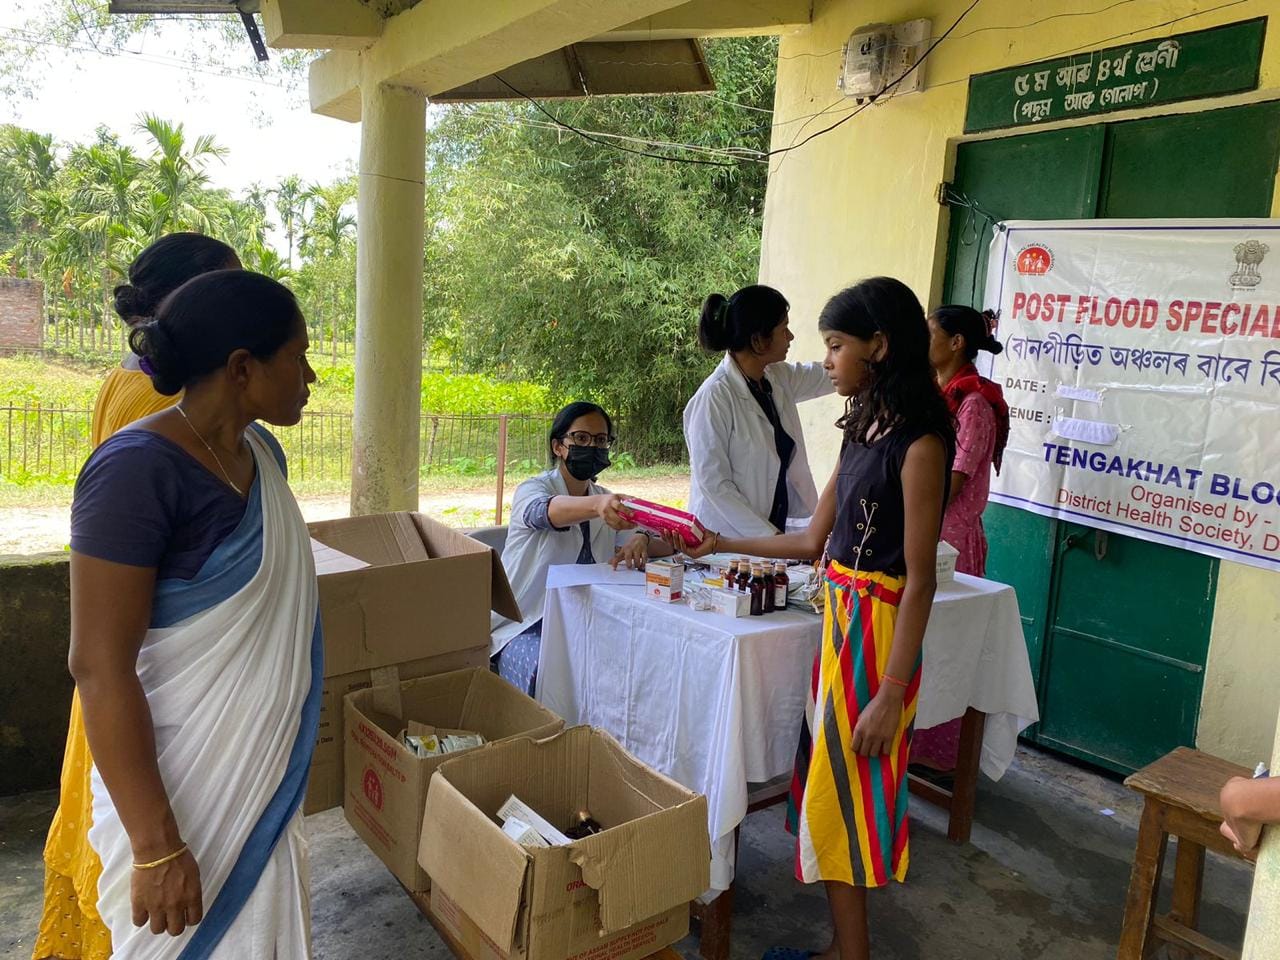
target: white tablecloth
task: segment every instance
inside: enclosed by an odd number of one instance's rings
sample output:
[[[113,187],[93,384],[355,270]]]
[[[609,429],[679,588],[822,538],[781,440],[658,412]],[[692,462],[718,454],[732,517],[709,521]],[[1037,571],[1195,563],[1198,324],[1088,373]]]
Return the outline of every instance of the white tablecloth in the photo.
[[[734,830],[746,814],[748,784],[766,782],[791,771],[821,629],[820,617],[792,610],[759,618],[730,618],[646,599],[640,586],[597,583],[556,587],[552,576],[546,596],[537,687],[538,699],[570,723],[586,723],[606,730],[642,761],[708,798],[712,889],[726,890],[733,879]],[[924,675],[916,726],[920,730],[961,716],[970,705],[988,714],[980,769],[998,780],[1013,757],[1018,732],[1039,718],[1015,594],[1009,586],[958,575],[955,582],[939,586],[924,644]]]

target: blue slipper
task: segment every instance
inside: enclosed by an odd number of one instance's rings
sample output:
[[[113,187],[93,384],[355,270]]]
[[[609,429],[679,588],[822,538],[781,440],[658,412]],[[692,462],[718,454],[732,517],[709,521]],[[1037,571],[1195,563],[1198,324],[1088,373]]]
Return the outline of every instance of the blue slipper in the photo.
[[[772,947],[767,950],[763,956],[762,960],[808,960],[818,955],[816,951],[812,951],[783,947]]]

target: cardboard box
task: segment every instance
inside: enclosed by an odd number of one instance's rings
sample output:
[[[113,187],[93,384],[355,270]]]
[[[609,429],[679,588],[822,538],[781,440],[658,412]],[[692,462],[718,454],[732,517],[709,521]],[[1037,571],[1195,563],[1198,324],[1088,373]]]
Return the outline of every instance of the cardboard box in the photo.
[[[356,691],[345,699],[345,816],[357,833],[411,893],[429,890],[429,880],[417,861],[424,806],[431,775],[443,762],[466,755],[470,750],[430,757],[418,757],[398,739],[409,721],[478,732],[489,742],[479,750],[514,736],[541,738],[557,734],[563,727],[562,719],[485,668],[476,668]]]
[[[319,729],[304,809],[308,815],[343,803],[343,698],[355,689],[488,664],[491,609],[515,620],[522,619],[498,556],[482,544],[421,514],[399,513],[310,523],[311,536],[322,544],[370,565],[364,568],[318,575],[319,597],[324,638],[325,674]]]
[[[684,564],[678,561],[650,560],[645,564],[646,588],[645,597],[666,602],[677,602],[683,597]]]
[[[432,880],[432,908],[441,924],[477,960],[637,960],[677,941],[688,932],[688,904],[710,886],[706,799],[669,780],[632,757],[604,732],[577,726],[543,742],[519,739],[487,747],[441,764],[433,776],[427,796],[419,858]],[[606,829],[562,847],[524,848],[504,834],[494,815],[512,793],[562,830],[578,810],[588,810]]]

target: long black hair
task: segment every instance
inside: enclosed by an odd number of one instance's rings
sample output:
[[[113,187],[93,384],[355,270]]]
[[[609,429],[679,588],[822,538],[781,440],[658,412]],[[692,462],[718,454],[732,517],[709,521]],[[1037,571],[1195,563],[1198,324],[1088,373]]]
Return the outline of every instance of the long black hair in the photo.
[[[899,428],[939,434],[950,448],[954,441],[954,422],[938,386],[929,359],[929,335],[923,309],[913,292],[900,281],[887,277],[876,277],[862,281],[834,295],[826,304],[819,317],[819,330],[838,332],[868,341],[879,331],[887,341],[883,358],[869,362],[869,375],[860,393],[849,398],[845,414],[837,423],[850,442],[866,443],[873,426],[878,434]]]
[[[790,304],[778,290],[764,285],[752,285],[740,289],[727,299],[720,293],[710,294],[703,303],[698,326],[698,336],[701,347],[710,352],[735,352],[754,348],[754,337],[769,339],[774,329],[785,319]]]
[[[150,374],[154,388],[163,395],[173,395],[225,365],[232,352],[243,349],[258,359],[268,359],[302,329],[303,318],[293,293],[275,280],[254,272],[232,269],[204,273],[183,284],[160,304],[154,319],[135,325],[129,336],[130,348],[145,361],[144,369]]]
[[[952,336],[958,335],[964,337],[966,358],[971,361],[976,358],[978,351],[983,350],[998,356],[1002,351],[1004,346],[994,337],[994,328],[998,315],[990,310],[979,311],[969,306],[952,304],[940,306],[931,315],[943,331]]]
[[[610,439],[614,436],[613,423],[611,418],[604,408],[592,402],[582,401],[575,401],[562,408],[555,416],[548,436],[548,451],[551,465],[555,466],[557,459],[554,449],[554,442],[559,441],[563,442],[574,422],[581,417],[598,413],[605,421]]]
[[[133,260],[128,269],[128,282],[115,287],[113,291],[113,306],[118,315],[129,324],[151,317],[162,300],[184,283],[198,275],[239,265],[235,251],[222,241],[195,232],[176,232],[161,237],[149,245]]]

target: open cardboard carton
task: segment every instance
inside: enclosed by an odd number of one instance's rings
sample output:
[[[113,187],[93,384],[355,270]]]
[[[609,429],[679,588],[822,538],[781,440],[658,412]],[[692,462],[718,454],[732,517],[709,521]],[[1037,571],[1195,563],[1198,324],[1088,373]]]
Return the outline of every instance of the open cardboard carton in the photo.
[[[416,723],[480,733],[487,742],[479,750],[515,736],[539,738],[556,735],[563,727],[562,719],[485,668],[475,668],[356,691],[345,698],[345,816],[357,833],[411,893],[429,890],[428,876],[416,861],[428,785],[434,772],[445,761],[466,755],[470,750],[420,758],[399,739],[400,732]]]
[[[418,857],[432,879],[431,905],[436,918],[474,960],[636,960],[675,942],[688,932],[688,904],[710,886],[706,800],[632,758],[608,735],[588,727],[576,727],[541,742],[519,738],[443,762],[431,778]],[[568,827],[577,811],[586,810],[606,829],[558,848],[525,848],[506,836],[494,815],[512,793],[561,830]]]
[[[488,664],[491,610],[518,621],[522,618],[498,557],[488,547],[421,514],[405,512],[315,522],[308,526],[315,541],[367,564],[363,568],[320,574],[318,578],[325,661],[320,726],[304,808],[308,815],[343,803],[343,698],[356,689]]]

